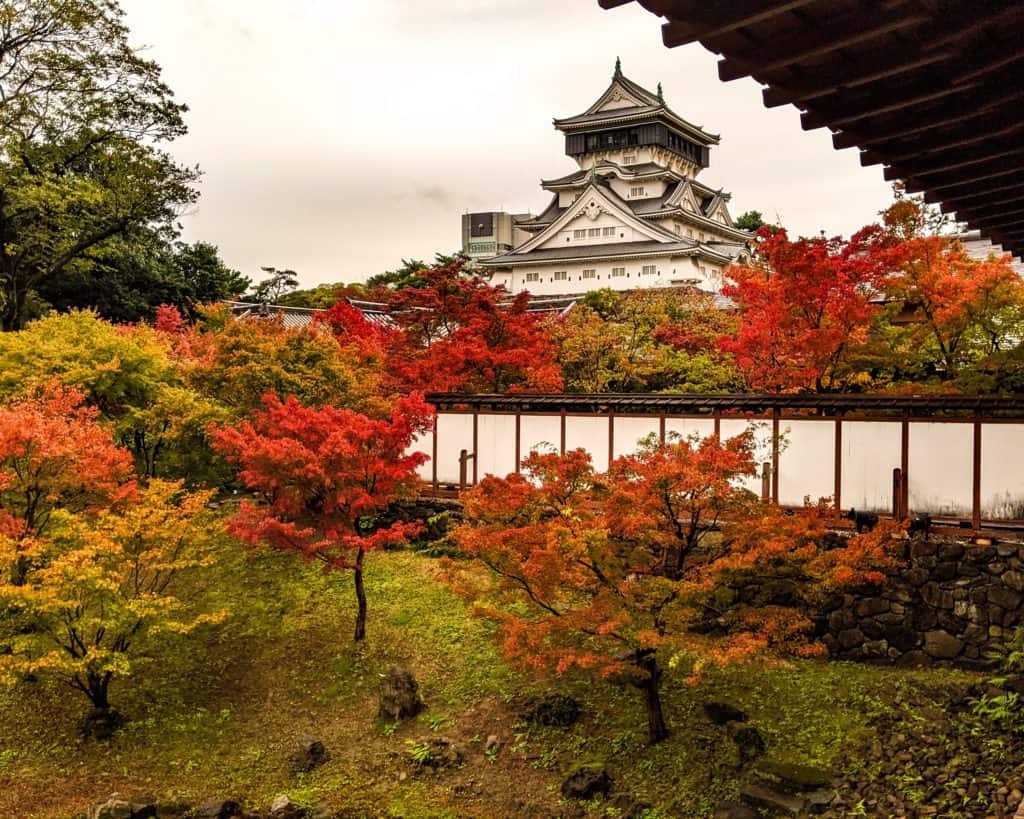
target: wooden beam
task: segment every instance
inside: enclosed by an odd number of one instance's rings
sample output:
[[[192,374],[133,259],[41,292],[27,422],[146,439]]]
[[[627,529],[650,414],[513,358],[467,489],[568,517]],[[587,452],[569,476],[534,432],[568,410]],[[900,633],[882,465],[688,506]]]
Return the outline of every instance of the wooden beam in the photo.
[[[988,130],[981,130],[976,127],[959,128],[942,131],[930,138],[922,138],[906,143],[899,142],[894,146],[863,150],[859,160],[863,166],[878,164],[893,164],[903,161],[917,159],[926,154],[965,146],[1018,132],[1024,128],[1024,120],[1018,114],[1008,114],[986,122]]]
[[[1019,198],[1015,195],[1011,195],[1010,199],[1003,199],[997,196],[993,197],[990,205],[980,204],[982,205],[969,205],[966,207],[960,207],[954,210],[958,213],[972,213],[979,214],[984,211],[997,210],[1012,204],[1016,204]]]
[[[993,230],[997,228],[1012,229],[1024,229],[1024,216],[1016,218],[1011,218],[1011,221],[1001,221],[997,219],[987,220],[986,219],[976,220],[974,223],[979,225],[981,230]]]
[[[677,0],[673,5],[669,22],[662,25],[662,39],[665,47],[672,48],[700,40],[709,39],[734,31],[745,26],[756,24],[817,1],[813,0],[771,0],[750,4],[742,10],[736,10],[734,3],[715,5],[705,1],[689,2]]]
[[[1024,88],[1012,87],[991,92],[987,98],[976,97],[973,104],[965,100],[963,104],[942,106],[930,113],[911,116],[891,116],[888,122],[867,124],[862,128],[843,132],[833,137],[833,144],[838,149],[857,146],[864,147],[886,141],[934,130],[941,127],[970,120],[981,120],[979,127],[983,127],[986,119],[992,116],[992,110],[1024,97]]]
[[[773,39],[772,48],[760,42],[755,51],[747,50],[742,54],[731,55],[719,61],[719,76],[722,81],[730,81],[749,75],[758,77],[805,60],[879,38],[888,34],[928,22],[932,17],[925,12],[900,13],[887,17],[883,14],[865,15],[861,8],[853,12],[836,17],[827,24],[817,26],[805,25],[804,29],[809,32],[791,37],[781,36]]]
[[[1006,223],[1006,217],[1015,216],[1019,214],[1024,214],[1024,198],[1002,203],[986,208],[965,209],[957,212],[958,220],[971,223],[979,219],[989,218],[989,227],[993,228]]]
[[[963,85],[947,84],[943,80],[929,81],[915,84],[904,90],[894,90],[864,98],[858,103],[840,101],[830,106],[815,107],[801,115],[801,124],[805,131],[827,126],[833,128],[840,127],[866,118],[896,111],[903,112],[906,108],[926,103],[956,94],[961,94],[974,88],[972,84]]]
[[[958,151],[952,153],[962,158],[956,159],[947,153],[933,158],[927,157],[917,162],[905,163],[888,167],[884,171],[884,179],[889,180],[902,179],[907,177],[924,178],[957,169],[985,163],[995,159],[1024,155],[1024,146],[1019,141],[1016,146],[1000,149],[994,145],[991,152],[981,149],[979,155],[963,157],[966,152]]]
[[[773,107],[805,101],[869,84],[946,60],[952,52],[939,50],[916,58],[900,50],[885,49],[872,54],[870,58],[843,63],[837,68],[817,70],[797,79],[780,81],[763,90],[763,99],[765,107]]]
[[[978,182],[996,179],[1011,175],[1019,178],[1020,170],[1016,167],[1005,167],[989,173],[964,173],[953,175],[944,180],[933,180],[927,184],[914,178],[904,179],[909,192],[919,192],[927,189],[942,196],[940,192],[952,189],[962,189],[967,185],[973,185]]]
[[[969,207],[972,200],[997,200],[1002,198],[994,195],[1000,193],[1004,196],[1020,193],[1024,194],[1024,181],[1019,180],[1012,184],[1003,186],[992,190],[975,193],[969,196],[948,197],[941,199],[941,211],[950,212],[965,207]]]
[[[934,204],[945,201],[957,201],[961,199],[969,199],[984,196],[989,196],[993,194],[1016,189],[1022,184],[1020,179],[1016,177],[1011,181],[988,186],[973,183],[965,183],[955,188],[959,193],[940,193],[929,191],[924,194],[925,203]]]

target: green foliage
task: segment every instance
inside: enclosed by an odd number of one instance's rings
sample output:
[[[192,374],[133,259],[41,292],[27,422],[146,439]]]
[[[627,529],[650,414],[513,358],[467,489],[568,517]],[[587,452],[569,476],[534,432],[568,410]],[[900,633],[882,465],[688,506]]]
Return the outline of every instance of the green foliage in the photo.
[[[0,5],[0,52],[5,59],[0,88],[0,322],[5,330],[19,328],[27,318],[37,289],[75,267],[80,271],[94,264],[89,254],[115,238],[132,239],[145,235],[173,236],[180,211],[196,199],[197,170],[179,165],[157,145],[185,133],[181,106],[174,102],[169,88],[161,82],[159,67],[130,47],[120,8],[114,0],[4,0]]]
[[[744,381],[731,356],[718,350],[717,338],[729,328],[730,316],[715,308],[708,294],[679,291],[674,292],[654,291],[624,294],[604,289],[588,293],[567,315],[551,321],[550,331],[558,344],[566,390],[572,392],[721,392],[741,390]]]
[[[416,764],[420,766],[428,765],[432,763],[434,759],[429,743],[423,742],[417,742],[413,740],[406,741],[407,748],[407,752],[411,760]]]
[[[402,260],[402,264],[399,268],[370,276],[366,282],[366,289],[386,288],[393,290],[399,290],[406,287],[426,287],[429,281],[421,275],[423,270],[432,267],[448,267],[460,261],[465,262],[467,258],[460,252],[448,255],[439,252],[434,255],[434,261],[429,264],[417,259]],[[464,267],[465,274],[469,275],[471,271]]]
[[[188,479],[190,483],[220,483],[227,475],[223,464],[210,452],[205,431],[209,423],[226,418],[226,411],[188,386],[166,340],[148,327],[117,328],[91,312],[71,312],[65,315],[51,315],[30,323],[24,330],[0,335],[0,398],[25,394],[53,378],[66,385],[77,388],[114,428],[121,443],[132,452],[141,475]]]
[[[153,320],[157,307],[165,304],[176,306],[184,315],[194,315],[197,306],[239,296],[249,288],[251,282],[235,270],[228,268],[220,258],[216,246],[198,241],[193,245],[166,242],[157,236],[143,236],[138,239],[116,238],[87,253],[82,260],[69,265],[62,275],[42,281],[38,289],[40,298],[60,312],[76,309],[94,309],[100,316],[111,321],[128,323]]]
[[[298,288],[298,275],[294,270],[288,269],[279,270],[273,267],[262,267],[261,269],[266,276],[264,280],[260,282],[252,293],[246,296],[243,300],[266,304],[279,304],[284,296]]]
[[[767,224],[764,220],[761,212],[756,210],[751,210],[745,212],[733,221],[736,228],[753,232],[757,230],[764,225]]]
[[[345,348],[330,334],[315,326],[288,329],[277,319],[237,321],[227,309],[207,309],[202,312],[204,332],[199,343],[203,353],[185,366],[187,384],[203,396],[226,408],[235,417],[240,417],[261,406],[263,395],[272,391],[282,398],[293,396],[306,406],[321,406],[327,404],[363,410],[373,405],[379,375],[375,363],[361,358],[357,351]]]

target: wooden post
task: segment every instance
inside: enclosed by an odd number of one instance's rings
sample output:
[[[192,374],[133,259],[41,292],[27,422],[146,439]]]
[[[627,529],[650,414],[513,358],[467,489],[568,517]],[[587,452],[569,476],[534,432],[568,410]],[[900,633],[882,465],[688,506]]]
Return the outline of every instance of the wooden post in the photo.
[[[903,483],[902,470],[898,467],[893,469],[892,484],[892,514],[894,519],[898,521],[903,519],[902,501],[903,495]]]
[[[834,506],[837,513],[841,511],[841,492],[842,470],[842,418],[841,413],[837,413],[835,420],[834,443]]]
[[[980,418],[976,416],[973,425],[973,467],[972,500],[972,524],[975,531],[981,528],[981,487],[982,465],[982,426]]]
[[[475,410],[473,413],[473,441],[472,439],[473,449],[472,457],[473,465],[473,485],[477,485],[478,481],[477,467],[478,461],[477,455],[478,449],[478,414]]]
[[[770,500],[772,480],[772,470],[770,461],[762,463],[761,482],[761,502],[766,503]]]
[[[614,438],[614,427],[615,415],[612,411],[608,416],[608,462],[609,467],[614,459],[614,447],[615,443]]]
[[[780,426],[780,409],[774,408],[772,414],[772,450],[771,455],[772,461],[771,465],[772,469],[772,488],[771,493],[773,503],[778,503],[779,497],[779,462],[780,448],[779,444]]]
[[[901,431],[901,464],[900,509],[900,520],[905,519],[909,514],[909,443],[910,425],[909,420],[905,417],[902,422]]]
[[[466,488],[467,478],[468,452],[466,449],[461,449],[459,457],[459,490],[461,491]]]
[[[515,448],[515,473],[519,475],[521,468],[521,414],[517,411],[515,415],[515,440],[514,444]]]
[[[439,486],[438,477],[438,428],[440,416],[438,412],[435,416],[432,434],[432,482],[433,490],[436,492]]]
[[[560,453],[564,456],[566,449],[566,413],[564,409],[561,411],[560,422]]]

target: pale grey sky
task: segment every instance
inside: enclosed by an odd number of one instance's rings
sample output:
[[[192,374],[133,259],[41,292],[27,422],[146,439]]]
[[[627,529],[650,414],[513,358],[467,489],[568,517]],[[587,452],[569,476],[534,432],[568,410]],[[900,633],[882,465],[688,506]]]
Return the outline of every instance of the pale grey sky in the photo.
[[[257,278],[260,265],[297,269],[304,285],[333,281],[359,281],[411,257],[424,258],[459,247],[460,214],[467,210],[539,211],[549,201],[538,180],[559,176],[574,168],[550,119],[582,112],[607,87],[617,54],[628,77],[651,89],[661,80],[667,102],[679,114],[723,137],[700,180],[733,192],[732,213],[756,208],[799,233],[849,233],[872,220],[891,197],[879,167],[861,168],[855,150],[833,151],[828,130],[802,132],[795,108],[764,109],[758,84],[750,79],[721,84],[714,55],[695,45],[669,50],[661,46],[659,20],[636,4],[604,12],[594,0],[122,0],[134,43],[146,46],[181,101],[188,103],[190,134],[171,148],[178,159],[204,169],[200,204],[185,220],[185,239],[214,242],[228,263]]]

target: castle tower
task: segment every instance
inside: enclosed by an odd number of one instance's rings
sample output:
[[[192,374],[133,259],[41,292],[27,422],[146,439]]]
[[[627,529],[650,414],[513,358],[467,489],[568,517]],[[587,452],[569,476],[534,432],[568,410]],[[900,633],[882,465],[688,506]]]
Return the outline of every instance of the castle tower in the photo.
[[[721,271],[745,251],[750,234],[735,227],[728,209],[729,194],[696,181],[697,176],[710,165],[710,150],[720,139],[677,115],[664,101],[660,85],[653,93],[624,76],[617,59],[611,83],[590,107],[579,115],[554,120],[554,127],[565,135],[565,152],[578,163],[578,170],[566,176],[540,182],[553,196],[540,216],[517,220],[514,227],[530,236],[512,250],[480,261],[491,274],[493,284],[502,284],[513,293],[526,289],[537,295],[572,294],[603,288],[619,290],[690,285],[715,293],[721,286]]]

